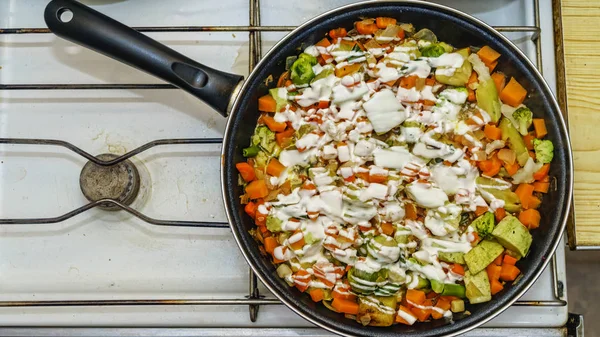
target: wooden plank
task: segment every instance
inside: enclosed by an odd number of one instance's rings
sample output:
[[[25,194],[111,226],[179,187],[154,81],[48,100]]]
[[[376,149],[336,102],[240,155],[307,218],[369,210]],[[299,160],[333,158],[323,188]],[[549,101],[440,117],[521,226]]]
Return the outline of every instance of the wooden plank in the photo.
[[[568,116],[568,121],[573,151],[575,169],[574,178],[574,224],[575,236],[569,238],[570,246],[600,246],[600,130],[600,81],[597,76],[600,72],[600,2],[596,0],[561,0],[562,27]]]

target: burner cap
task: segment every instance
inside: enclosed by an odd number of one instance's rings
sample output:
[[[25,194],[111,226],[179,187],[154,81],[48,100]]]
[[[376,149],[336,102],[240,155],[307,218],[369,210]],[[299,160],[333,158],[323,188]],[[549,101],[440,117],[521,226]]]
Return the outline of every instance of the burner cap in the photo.
[[[83,168],[80,175],[80,187],[85,197],[92,202],[106,198],[113,199],[127,205],[131,204],[136,197],[140,187],[140,177],[137,169],[132,162],[127,159],[121,162],[110,166],[102,166],[89,161]],[[119,156],[112,154],[102,154],[96,157],[102,160],[111,160]],[[108,204],[97,206],[107,210],[120,210],[117,206]]]

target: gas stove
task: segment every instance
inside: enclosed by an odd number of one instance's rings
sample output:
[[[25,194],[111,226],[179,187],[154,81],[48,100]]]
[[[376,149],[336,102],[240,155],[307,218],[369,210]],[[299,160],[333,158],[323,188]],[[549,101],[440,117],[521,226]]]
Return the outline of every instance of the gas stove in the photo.
[[[226,120],[197,99],[150,76],[54,36],[46,30],[42,15],[46,2],[33,0],[12,0],[0,2],[0,172],[0,326],[53,326],[45,330],[1,329],[0,334],[43,334],[66,335],[74,332],[59,327],[98,327],[80,330],[77,335],[111,334],[113,327],[143,328],[150,333],[152,327],[186,328],[190,330],[160,330],[163,334],[278,335],[327,335],[281,305],[254,276],[241,255],[228,228],[219,184],[220,144]],[[90,6],[203,63],[228,72],[246,74],[264,52],[293,27],[326,10],[352,2],[340,0],[329,1],[223,0],[216,2],[146,0],[142,1],[83,1]],[[505,33],[541,68],[551,88],[556,89],[552,10],[550,1],[515,0],[489,1],[448,0],[436,1],[475,15]],[[512,307],[468,336],[540,335],[561,337],[567,318],[564,245],[560,245],[548,268],[532,288]]]

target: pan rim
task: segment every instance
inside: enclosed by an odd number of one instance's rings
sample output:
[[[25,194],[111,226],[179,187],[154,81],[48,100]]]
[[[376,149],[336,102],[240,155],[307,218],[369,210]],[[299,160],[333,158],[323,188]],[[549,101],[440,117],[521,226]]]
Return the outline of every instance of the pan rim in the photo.
[[[261,59],[239,89],[238,93],[243,93],[254,81],[259,69],[267,63],[270,57],[293,37],[310,25],[317,23],[325,17],[368,4],[379,6],[396,4],[400,6],[405,5],[419,6],[437,11],[445,11],[463,20],[469,21],[485,30],[512,51],[518,59],[531,69],[536,82],[548,92],[549,105],[552,111],[561,111],[555,96],[536,66],[513,42],[484,22],[470,15],[456,9],[444,5],[416,0],[370,0],[355,3],[336,8],[325,12],[312,18],[300,25],[277,42]],[[565,201],[567,205],[559,225],[555,241],[549,244],[547,258],[542,260],[530,280],[501,306],[495,308],[491,314],[459,330],[442,335],[448,337],[456,336],[472,330],[486,323],[497,316],[511,306],[531,288],[547,266],[561,241],[568,219],[572,204],[573,190],[573,167],[572,148],[566,123],[562,114],[558,113],[559,128],[565,139],[566,146],[565,153],[567,176]],[[236,243],[245,259],[253,271],[265,286],[270,291],[288,308],[301,317],[321,328],[342,336],[351,336],[333,326],[329,326],[300,311],[295,304],[291,303],[275,288],[253,263],[251,258],[246,252],[239,233],[232,224],[235,220],[233,214],[233,207],[229,207],[226,176],[224,168],[226,164],[225,160],[229,142],[232,137],[230,133],[235,117],[239,112],[239,107],[243,94],[238,94],[232,106],[231,113],[228,119],[224,135],[221,157],[221,188],[227,216]]]

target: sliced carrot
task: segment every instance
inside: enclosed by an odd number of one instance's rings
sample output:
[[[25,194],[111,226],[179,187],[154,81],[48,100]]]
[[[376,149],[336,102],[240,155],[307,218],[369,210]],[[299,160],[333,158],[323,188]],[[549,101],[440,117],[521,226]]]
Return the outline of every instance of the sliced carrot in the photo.
[[[542,193],[547,193],[549,189],[550,183],[546,182],[543,182],[537,181],[533,183],[534,189],[534,191]]]
[[[468,95],[467,100],[470,102],[475,102],[476,100],[476,96],[475,91],[469,88],[467,88]]]
[[[416,205],[415,205],[411,203],[406,203],[405,206],[405,218],[411,220],[416,220],[418,216],[417,212]]]
[[[275,134],[277,144],[282,148],[285,148],[291,145],[295,131],[292,127],[288,127],[285,131],[276,133],[276,136]]]
[[[477,53],[477,54],[482,61],[486,64],[490,64],[497,61],[501,54],[496,51],[490,47],[486,45],[481,48]]]
[[[509,281],[514,281],[520,273],[520,270],[515,266],[507,264],[503,264],[502,267],[500,275],[500,280],[508,282]]]
[[[272,255],[274,251],[274,250],[279,244],[275,238],[271,236],[272,237],[268,237],[264,238],[264,247],[267,252]]]
[[[488,207],[482,206],[476,206],[475,214],[476,216],[480,216],[487,212],[488,211]]]
[[[484,133],[487,138],[491,140],[500,140],[502,137],[502,133],[501,129],[493,125],[487,124],[486,124],[484,128]]]
[[[503,264],[515,265],[517,261],[517,259],[507,254],[505,254],[503,260]]]
[[[527,209],[529,210],[522,211],[519,215],[519,221],[530,229],[538,228],[540,223],[541,217],[540,212],[535,209]]]
[[[416,319],[417,318],[413,312],[407,307],[403,305],[400,305],[398,309],[413,317]],[[397,315],[395,321],[402,324],[409,325],[413,325],[403,319],[401,315]]]
[[[451,269],[455,274],[462,275],[464,276],[465,272],[464,267],[461,265],[457,263],[454,263]]]
[[[394,231],[394,226],[389,222],[382,222],[380,226],[381,228],[381,232],[386,235],[391,236],[393,235]]]
[[[538,138],[543,138],[546,134],[547,136],[547,129],[546,127],[545,120],[540,118],[534,118],[533,120],[533,124],[537,139]]]
[[[413,76],[408,76],[402,77],[400,81],[400,85],[402,88],[409,89],[415,87],[418,77],[417,75],[411,75]]]
[[[504,163],[503,165],[509,175],[512,176],[519,170],[520,166],[517,161],[515,163],[511,165],[511,164]]]
[[[497,280],[490,280],[491,294],[494,295],[498,293],[503,290],[503,285]]]
[[[267,187],[266,182],[263,180],[254,180],[247,185],[245,189],[246,192],[250,198],[251,199],[257,199],[266,197],[268,195],[269,191]]]
[[[311,299],[315,302],[319,302],[323,300],[325,295],[323,290],[319,288],[314,288],[316,289],[312,289],[309,293],[311,297]]]
[[[499,279],[502,267],[493,263],[492,263],[486,267],[486,271],[488,275],[488,277],[490,281]]]
[[[497,71],[492,74],[491,75],[497,89],[498,94],[502,93],[501,92],[504,88],[506,84],[506,79],[505,75],[501,72]]]
[[[274,118],[270,116],[267,115],[262,118],[265,124],[271,131],[276,132],[283,132],[286,128],[287,127],[286,123],[280,122],[276,122]]]
[[[535,138],[533,135],[529,134],[528,134],[524,136],[523,135],[523,139],[525,143],[525,145],[528,150],[532,150],[534,149],[533,145],[533,141]]]
[[[547,177],[549,172],[550,166],[550,164],[544,164],[535,174],[534,172],[533,178],[538,181],[540,181]]]
[[[411,302],[415,304],[420,305],[425,301],[426,297],[424,292],[420,290],[412,289],[408,289],[406,293],[406,299]]]
[[[282,164],[275,158],[272,158],[269,162],[267,166],[266,171],[268,174],[273,176],[278,177],[285,171],[286,167]]]
[[[504,208],[497,208],[494,212],[495,218],[497,222],[501,221],[506,215],[506,212]]]
[[[339,312],[349,314],[355,315],[358,314],[359,307],[358,303],[351,301],[338,298],[334,298],[331,304],[331,306]]]
[[[253,220],[256,216],[257,206],[255,202],[250,201],[244,208],[245,211]]]
[[[528,209],[530,206],[530,200],[532,197],[533,189],[533,185],[523,183],[519,185],[515,191],[521,202],[521,206],[525,209]]]
[[[329,31],[329,35],[332,39],[336,40],[336,39],[345,37],[347,36],[347,32],[345,28],[336,28],[338,29],[333,29]]]
[[[254,169],[251,165],[246,162],[239,162],[241,163],[236,163],[236,168],[239,172],[243,179],[247,182],[248,182],[252,181],[256,179],[256,175]]]
[[[509,82],[505,87],[500,94],[500,99],[505,103],[514,107],[519,106],[524,100],[528,92],[512,77]]]
[[[391,25],[395,25],[397,21],[395,18],[385,17],[377,17],[376,20],[376,24],[378,28],[383,29],[387,28],[387,26]]]
[[[373,20],[364,20],[355,23],[355,26],[360,35],[371,35],[373,34],[379,29],[376,24],[371,21]]]
[[[258,107],[259,111],[268,112],[277,112],[276,109],[277,104],[276,103],[275,99],[269,94],[263,96],[258,99]]]

